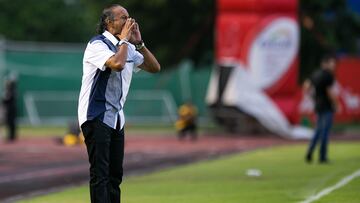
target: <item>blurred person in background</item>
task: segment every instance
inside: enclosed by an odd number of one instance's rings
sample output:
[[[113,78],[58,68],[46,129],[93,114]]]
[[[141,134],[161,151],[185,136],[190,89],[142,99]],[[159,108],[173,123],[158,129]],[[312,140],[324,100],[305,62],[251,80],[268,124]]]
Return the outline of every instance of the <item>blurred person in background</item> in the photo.
[[[175,124],[175,128],[177,129],[178,133],[178,138],[179,140],[183,140],[187,135],[189,135],[193,141],[197,140],[197,109],[190,100],[179,107],[178,112],[178,119]]]
[[[66,146],[73,146],[80,145],[84,143],[84,138],[82,133],[79,127],[78,121],[74,122],[70,122],[68,125],[68,130],[64,136],[56,138],[55,141],[60,144]]]
[[[147,48],[142,40],[141,34],[137,23],[134,19],[130,17],[126,9],[119,5],[111,5],[103,10],[98,28],[98,35],[92,38],[88,44],[85,51],[83,61],[83,69],[82,84],[80,92],[78,109],[79,123],[84,134],[90,165],[90,197],[92,203],[119,203],[121,195],[120,185],[122,181],[123,171],[124,145],[124,129],[125,119],[123,110],[127,94],[129,90],[133,72],[137,72],[141,69],[153,73],[160,72],[160,65],[157,60]]]
[[[321,61],[321,68],[313,73],[311,77],[304,82],[303,89],[305,94],[310,94],[314,100],[315,106],[315,112],[317,117],[315,133],[310,142],[305,158],[306,162],[311,163],[313,159],[313,152],[318,142],[320,141],[320,146],[319,163],[328,163],[328,143],[330,130],[332,126],[333,118],[334,114],[338,109],[338,100],[333,88],[335,81],[336,58],[332,55],[325,55]]]
[[[16,79],[9,79],[5,81],[5,89],[4,96],[2,100],[3,105],[5,109],[5,122],[7,130],[7,136],[6,141],[10,143],[16,141],[17,136],[16,132],[17,128],[16,121],[16,112],[17,114],[16,103],[17,94],[16,87]]]

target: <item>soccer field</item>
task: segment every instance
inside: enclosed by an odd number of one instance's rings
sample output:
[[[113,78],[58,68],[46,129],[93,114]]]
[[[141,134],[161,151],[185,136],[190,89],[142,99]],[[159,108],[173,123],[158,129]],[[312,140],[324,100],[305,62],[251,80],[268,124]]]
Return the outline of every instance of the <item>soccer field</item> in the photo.
[[[333,142],[330,146],[330,153],[331,163],[324,165],[316,163],[306,164],[303,159],[306,145],[296,145],[264,149],[230,156],[222,159],[197,163],[144,176],[126,178],[122,187],[122,202],[129,203],[137,203],[141,202],[152,203],[235,203],[243,202],[250,203],[277,203],[302,202],[318,194],[319,200],[313,202],[340,202],[353,203],[360,202],[360,142]],[[61,192],[28,200],[20,201],[24,203],[85,203],[89,202],[88,191],[88,185],[81,187],[68,189]],[[247,173],[249,169],[256,169],[262,172],[260,176],[249,176]]]

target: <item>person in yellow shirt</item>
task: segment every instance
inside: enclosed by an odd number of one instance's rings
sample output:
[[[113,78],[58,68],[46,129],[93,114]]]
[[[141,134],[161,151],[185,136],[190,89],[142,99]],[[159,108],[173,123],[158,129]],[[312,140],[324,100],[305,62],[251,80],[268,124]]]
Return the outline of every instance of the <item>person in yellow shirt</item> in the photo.
[[[72,147],[70,146],[75,146],[79,145],[84,144],[84,138],[83,134],[80,130],[78,122],[70,122],[68,125],[68,130],[66,134],[62,137],[59,137],[55,139],[57,143],[62,145]]]
[[[190,135],[193,141],[197,140],[197,109],[191,102],[187,102],[185,103],[179,107],[178,112],[178,119],[175,124],[176,129],[178,133],[178,136],[179,140],[183,140],[187,135]]]

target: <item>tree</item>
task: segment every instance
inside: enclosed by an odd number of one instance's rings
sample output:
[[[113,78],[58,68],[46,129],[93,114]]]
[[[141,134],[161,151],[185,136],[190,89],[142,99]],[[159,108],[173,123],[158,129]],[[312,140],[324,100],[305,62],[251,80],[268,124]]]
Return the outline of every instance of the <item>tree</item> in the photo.
[[[300,58],[301,78],[304,79],[315,69],[319,66],[320,60],[323,54],[330,52],[336,53],[342,55],[344,54],[351,55],[359,53],[359,46],[357,45],[358,37],[360,33],[360,18],[358,14],[349,10],[349,5],[347,5],[347,1],[341,0],[330,0],[326,1],[320,0],[300,0],[300,14],[301,36]]]
[[[214,1],[210,1],[190,0],[186,1],[170,0],[150,0],[146,1],[138,0],[125,0],[120,2],[139,23],[143,36],[145,42],[156,55],[163,67],[168,67],[179,62],[183,58],[189,58],[196,62],[202,61],[213,49],[213,37]],[[0,34],[4,35],[7,39],[16,40],[44,41],[61,42],[79,42],[86,43],[95,33],[96,26],[103,8],[111,4],[119,3],[119,1],[109,0],[98,1],[92,0],[51,0],[47,1],[27,0],[25,4],[23,0],[0,0]]]

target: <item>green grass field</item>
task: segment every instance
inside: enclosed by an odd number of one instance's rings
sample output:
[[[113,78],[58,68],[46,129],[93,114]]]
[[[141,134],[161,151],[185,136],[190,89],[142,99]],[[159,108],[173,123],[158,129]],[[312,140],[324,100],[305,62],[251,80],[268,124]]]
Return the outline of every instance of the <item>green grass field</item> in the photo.
[[[331,164],[321,165],[317,163],[309,164],[304,163],[303,158],[306,145],[299,145],[264,149],[230,156],[222,159],[197,163],[144,176],[126,178],[122,187],[122,202],[129,203],[237,203],[241,202],[248,203],[279,203],[300,202],[328,187],[334,185],[343,178],[360,169],[360,142],[349,143],[331,143],[330,152]],[[28,200],[20,201],[24,203],[89,203],[88,186],[74,188],[70,188],[61,192]],[[318,202],[329,203],[335,202],[348,203],[360,203],[360,177],[357,177],[346,185],[321,198]],[[251,177],[246,175],[247,169],[259,169],[263,174],[258,177]]]

